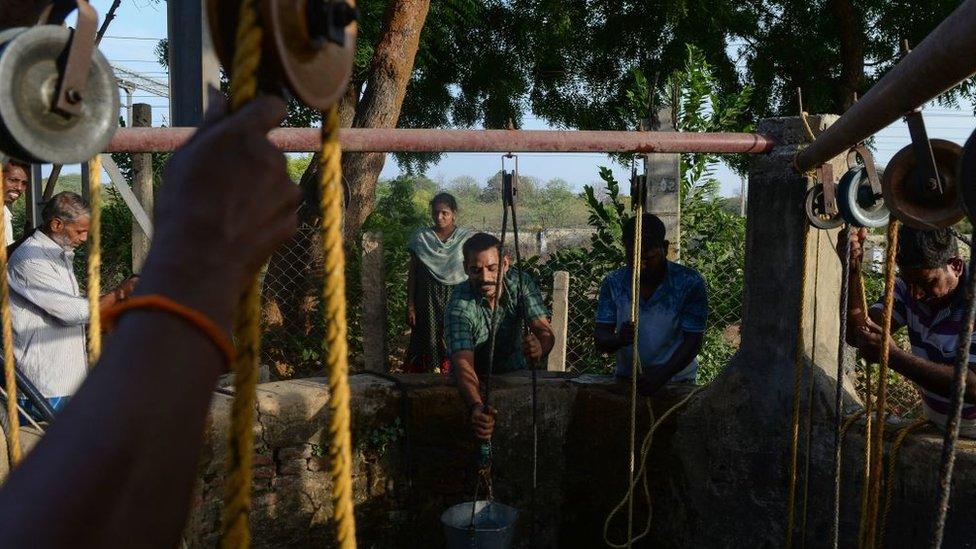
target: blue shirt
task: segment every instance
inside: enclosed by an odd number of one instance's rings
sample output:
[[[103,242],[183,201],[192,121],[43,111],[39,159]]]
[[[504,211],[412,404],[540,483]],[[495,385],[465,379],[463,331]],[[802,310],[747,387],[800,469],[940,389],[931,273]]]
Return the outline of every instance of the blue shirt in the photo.
[[[645,372],[664,366],[682,342],[684,332],[703,333],[705,329],[708,309],[705,283],[703,278],[696,270],[668,261],[666,276],[650,298],[640,300],[637,342],[642,367]],[[619,330],[622,324],[630,320],[631,302],[631,267],[624,267],[608,273],[601,285],[595,323],[612,324]],[[618,349],[616,356],[616,375],[630,377],[632,361],[632,345]],[[695,358],[688,366],[673,377],[671,381],[695,381],[699,362]]]

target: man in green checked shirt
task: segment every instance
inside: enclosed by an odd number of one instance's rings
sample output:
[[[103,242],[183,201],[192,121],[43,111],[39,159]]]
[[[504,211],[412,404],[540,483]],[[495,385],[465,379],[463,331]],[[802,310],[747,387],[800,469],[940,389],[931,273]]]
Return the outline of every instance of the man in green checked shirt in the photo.
[[[479,377],[488,373],[491,352],[489,327],[493,309],[499,304],[495,317],[497,332],[491,374],[505,373],[527,368],[526,359],[536,361],[547,355],[553,346],[554,337],[538,287],[529,275],[510,269],[510,258],[501,250],[501,242],[493,236],[485,233],[477,233],[468,239],[463,247],[465,269],[468,275],[468,281],[455,286],[445,314],[445,329],[446,347],[452,363],[452,371],[456,377],[458,390],[468,407],[472,427],[476,436],[483,439],[490,439],[494,424],[494,410],[484,405],[481,397]],[[496,296],[496,283],[500,274],[503,278],[500,294]],[[521,326],[527,326],[529,330],[523,339]]]

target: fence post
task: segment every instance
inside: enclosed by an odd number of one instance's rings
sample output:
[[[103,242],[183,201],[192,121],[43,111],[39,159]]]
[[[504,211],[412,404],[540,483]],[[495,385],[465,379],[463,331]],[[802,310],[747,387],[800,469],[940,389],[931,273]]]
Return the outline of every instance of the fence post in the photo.
[[[680,169],[680,154],[651,153],[646,155],[645,166],[647,177],[647,198],[646,211],[658,216],[664,224],[670,245],[668,259],[675,261],[680,260],[680,199],[679,195]],[[651,119],[651,131],[673,131],[672,108],[659,108],[655,119]]]
[[[383,234],[378,232],[364,232],[362,239],[362,265],[361,274],[363,305],[363,315],[364,366],[367,371],[387,372],[385,337],[387,321],[385,279],[385,267],[383,255]]]
[[[143,209],[151,218],[153,211],[153,178],[152,153],[138,153],[132,155],[132,189]],[[132,258],[132,271],[136,273],[140,272],[150,247],[150,238],[134,218],[131,226],[132,236],[131,244]],[[142,103],[133,104],[132,117],[132,122],[135,127],[150,127],[152,123],[151,105]]]
[[[568,299],[570,275],[565,271],[558,271],[553,274],[552,307],[552,319],[551,324],[555,337],[555,341],[552,349],[548,356],[547,371],[566,371],[567,332],[568,326]]]

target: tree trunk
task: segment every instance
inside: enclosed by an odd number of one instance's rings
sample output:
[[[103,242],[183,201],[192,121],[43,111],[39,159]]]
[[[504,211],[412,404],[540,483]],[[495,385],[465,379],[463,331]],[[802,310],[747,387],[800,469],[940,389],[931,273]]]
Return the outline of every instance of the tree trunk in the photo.
[[[865,41],[862,29],[863,25],[850,0],[828,0],[828,7],[836,25],[840,44],[841,72],[837,87],[837,95],[835,99],[835,112],[843,113],[854,103],[856,96],[864,81],[864,59]]]
[[[353,126],[368,128],[393,128],[397,124],[419,44],[420,37],[430,5],[430,0],[391,0],[387,7],[380,41],[376,47],[363,96],[356,109]],[[385,153],[344,154],[343,163],[344,185],[346,189],[347,199],[345,234],[347,241],[355,238],[367,216],[372,212],[375,200],[376,183],[385,161]]]

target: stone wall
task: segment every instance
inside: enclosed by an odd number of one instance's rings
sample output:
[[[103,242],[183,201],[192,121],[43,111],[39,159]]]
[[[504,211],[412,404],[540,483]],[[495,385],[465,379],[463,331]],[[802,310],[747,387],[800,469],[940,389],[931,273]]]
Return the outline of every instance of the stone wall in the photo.
[[[787,417],[773,418],[785,428],[756,434],[766,442],[760,445],[736,411],[747,405],[732,376],[726,376],[698,394],[656,432],[648,464],[654,505],[652,547],[774,547],[783,546],[788,460],[785,450]],[[400,384],[362,373],[351,377],[355,452],[355,494],[360,547],[436,547],[444,544],[438,515],[449,506],[473,498],[475,444],[467,428],[462,404],[449,380],[432,375],[399,376]],[[626,490],[628,437],[629,387],[606,378],[545,374],[539,383],[538,547],[601,547],[604,519]],[[267,383],[259,387],[252,521],[254,547],[332,545],[327,446],[321,435],[326,419],[327,387],[323,379]],[[525,373],[494,377],[493,398],[500,412],[495,440],[494,495],[499,501],[521,508],[520,546],[529,546],[531,520],[531,418],[530,381]],[[930,535],[941,437],[931,429],[909,437],[900,452],[887,538],[903,546],[923,546]],[[212,547],[218,538],[229,398],[220,395],[214,407],[195,505],[186,536],[191,547]],[[825,400],[815,408],[807,542],[812,548],[826,545],[830,517],[832,440],[831,408]],[[960,452],[946,547],[968,547],[976,518],[965,512],[976,504],[976,446],[967,441]],[[843,546],[855,544],[860,490],[862,438],[856,425],[845,443],[842,522]],[[673,386],[652,403],[658,416],[690,390],[687,386]],[[616,540],[624,539],[625,515],[610,529]],[[648,413],[641,402],[639,432],[646,434]],[[643,526],[647,509],[638,498],[637,525]]]

